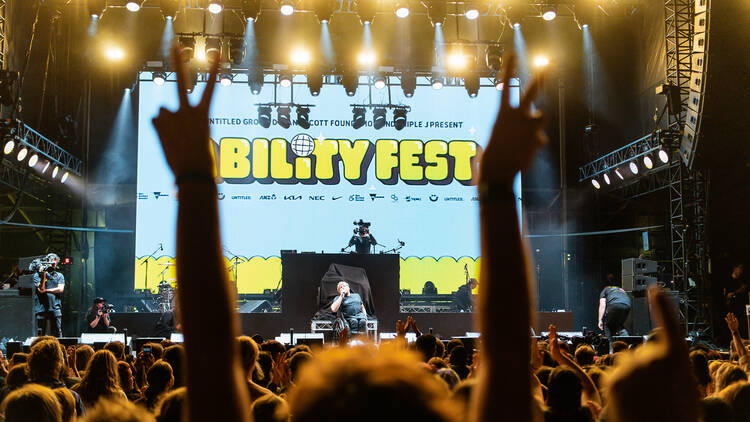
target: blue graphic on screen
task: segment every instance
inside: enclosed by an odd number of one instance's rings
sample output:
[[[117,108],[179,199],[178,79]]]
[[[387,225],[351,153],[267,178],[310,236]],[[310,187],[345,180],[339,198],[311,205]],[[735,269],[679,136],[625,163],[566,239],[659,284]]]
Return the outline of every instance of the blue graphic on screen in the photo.
[[[418,86],[412,98],[406,98],[398,85],[391,86],[391,104],[408,107],[406,127],[397,131],[393,125],[394,110],[386,109],[386,125],[380,129],[373,128],[374,108],[366,108],[364,127],[352,128],[353,104],[389,104],[387,89],[369,91],[367,85],[361,84],[355,97],[348,97],[341,85],[324,85],[318,97],[311,96],[303,80],[296,80],[292,89],[277,87],[274,100],[274,84],[265,84],[259,95],[252,95],[247,84],[236,81],[229,86],[217,85],[210,114],[212,139],[217,168],[220,214],[225,257],[239,256],[245,259],[279,257],[281,250],[339,253],[353,235],[354,221],[372,222],[370,229],[378,243],[373,252],[385,252],[406,243],[399,251],[401,258],[450,257],[457,261],[468,256],[475,263],[480,253],[477,191],[470,179],[476,175],[477,155],[490,137],[502,94],[493,88],[481,88],[477,97],[471,99],[463,87],[447,86],[437,91],[428,86]],[[156,257],[175,257],[176,188],[151,121],[162,106],[174,110],[178,104],[175,82],[156,86],[144,72],[139,87],[139,114],[136,249],[136,263],[163,245]],[[291,127],[279,126],[277,108],[271,106],[271,126],[265,129],[259,125],[259,103],[299,103],[309,107],[310,129],[296,125],[297,109],[290,107]],[[256,272],[267,274],[245,281],[239,291],[263,291],[259,288],[275,284],[275,280],[257,281],[262,278],[275,278],[275,269],[257,267]],[[205,83],[199,83],[189,97],[194,103],[200,100]],[[519,102],[519,88],[511,87],[511,105]],[[143,276],[136,265],[136,287],[143,288]],[[520,213],[520,176],[514,186]]]

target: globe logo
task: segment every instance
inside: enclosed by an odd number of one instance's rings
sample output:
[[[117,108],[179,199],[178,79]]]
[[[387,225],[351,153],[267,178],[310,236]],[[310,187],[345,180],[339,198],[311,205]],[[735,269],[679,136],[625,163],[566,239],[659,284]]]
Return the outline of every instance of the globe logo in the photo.
[[[291,143],[290,141],[292,151],[299,157],[305,157],[311,155],[315,147],[314,141],[312,137],[306,134],[298,134],[292,138]]]

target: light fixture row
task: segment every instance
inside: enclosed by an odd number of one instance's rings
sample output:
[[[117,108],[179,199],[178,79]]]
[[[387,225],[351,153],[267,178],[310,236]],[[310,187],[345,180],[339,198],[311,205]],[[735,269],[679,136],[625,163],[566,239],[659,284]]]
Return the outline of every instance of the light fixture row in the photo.
[[[606,185],[611,185],[612,181],[612,177],[610,177],[610,173],[616,176],[620,180],[624,180],[625,177],[619,166],[610,171],[602,174],[601,179]],[[642,165],[648,170],[653,169],[655,164],[657,164],[651,154],[645,154],[642,159]],[[669,152],[665,149],[660,149],[656,155],[658,157],[658,161],[662,164],[667,164],[670,159]],[[631,174],[635,176],[639,174],[641,170],[636,160],[635,159],[628,162],[627,167]],[[592,178],[591,183],[596,190],[601,189],[603,185],[598,178]]]

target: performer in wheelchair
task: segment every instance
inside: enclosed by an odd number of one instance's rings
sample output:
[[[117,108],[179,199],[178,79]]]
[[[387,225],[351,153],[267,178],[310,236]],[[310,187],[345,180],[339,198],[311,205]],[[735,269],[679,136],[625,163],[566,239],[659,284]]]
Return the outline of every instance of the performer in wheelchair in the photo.
[[[366,333],[367,314],[362,299],[358,293],[351,292],[349,284],[344,281],[337,283],[337,290],[339,295],[333,302],[330,308],[333,313],[337,313],[340,309],[344,320],[349,330],[350,334]]]

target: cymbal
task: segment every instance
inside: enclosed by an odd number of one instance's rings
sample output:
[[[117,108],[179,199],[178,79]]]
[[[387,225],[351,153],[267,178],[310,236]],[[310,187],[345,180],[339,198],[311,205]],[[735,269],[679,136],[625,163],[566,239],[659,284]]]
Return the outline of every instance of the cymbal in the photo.
[[[166,266],[176,266],[176,264],[175,263],[171,263],[167,262],[169,263],[160,263],[157,265]]]

